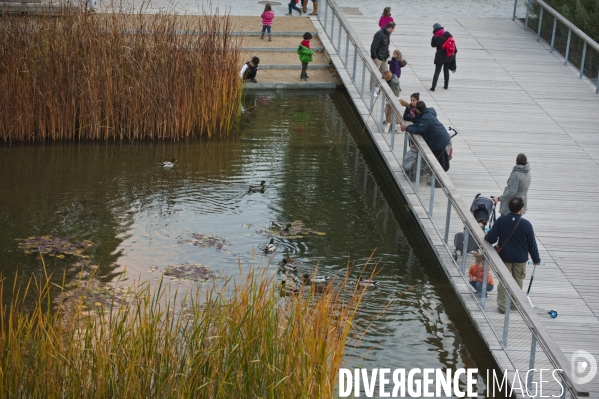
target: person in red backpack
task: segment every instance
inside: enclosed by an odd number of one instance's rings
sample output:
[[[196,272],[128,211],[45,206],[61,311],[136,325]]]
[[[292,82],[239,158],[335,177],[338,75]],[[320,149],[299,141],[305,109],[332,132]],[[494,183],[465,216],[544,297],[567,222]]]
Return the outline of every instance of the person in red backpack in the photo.
[[[435,71],[432,84],[430,91],[435,91],[440,73],[442,68],[444,75],[444,89],[448,89],[449,76],[449,72],[451,64],[455,64],[455,56],[457,52],[457,48],[455,45],[455,41],[452,35],[442,27],[438,22],[433,25],[433,36],[431,42],[431,46],[436,48],[435,59],[434,57]]]
[[[299,3],[299,0],[290,0],[288,7],[289,13],[285,15],[290,16],[292,16],[292,10],[295,10],[299,12],[299,13],[301,17],[302,11],[303,10],[296,5]]]

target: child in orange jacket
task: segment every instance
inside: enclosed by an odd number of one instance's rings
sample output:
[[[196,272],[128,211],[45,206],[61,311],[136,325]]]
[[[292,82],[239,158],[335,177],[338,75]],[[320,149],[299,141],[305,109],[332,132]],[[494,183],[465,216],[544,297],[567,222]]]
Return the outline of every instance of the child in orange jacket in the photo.
[[[484,267],[486,260],[484,255],[478,254],[475,257],[475,263],[470,268],[468,273],[470,281],[470,283],[475,289],[479,297],[481,297],[484,274]],[[492,291],[494,287],[494,282],[489,266],[487,277],[487,282],[486,291]]]

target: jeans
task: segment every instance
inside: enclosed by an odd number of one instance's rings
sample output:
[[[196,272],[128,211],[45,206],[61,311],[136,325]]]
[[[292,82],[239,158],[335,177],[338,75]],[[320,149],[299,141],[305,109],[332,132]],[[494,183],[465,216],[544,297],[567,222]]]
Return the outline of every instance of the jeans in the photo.
[[[293,9],[301,13],[301,8],[297,7],[297,6],[294,0],[291,0],[288,5],[289,14],[292,14],[292,9]]]
[[[480,295],[482,292],[482,282],[472,281],[470,281],[470,285],[475,288],[476,292],[476,293]],[[487,292],[492,291],[494,287],[493,285],[487,284],[486,289]]]
[[[512,275],[514,279],[522,290],[524,280],[526,276],[526,262],[520,263],[507,263],[506,261],[505,265]],[[498,289],[497,303],[500,310],[505,310],[506,300],[506,293],[505,289],[501,283]],[[512,303],[511,309],[514,310],[516,309]]]
[[[308,78],[307,72],[308,64],[307,62],[302,62],[302,68],[300,76],[300,79],[304,78]]]
[[[443,69],[444,77],[444,87],[446,88],[448,87],[449,77],[449,63],[444,63],[446,64],[436,64],[435,67],[435,71],[431,88],[434,89],[436,88],[441,69]]]
[[[262,33],[263,33],[267,31],[269,35],[270,33],[271,35],[271,26],[267,25],[263,25],[262,29]]]

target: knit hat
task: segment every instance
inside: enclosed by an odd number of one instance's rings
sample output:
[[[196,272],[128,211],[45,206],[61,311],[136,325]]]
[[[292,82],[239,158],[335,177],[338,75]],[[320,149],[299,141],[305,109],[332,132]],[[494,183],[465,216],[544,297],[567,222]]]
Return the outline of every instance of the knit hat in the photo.
[[[438,30],[443,28],[441,24],[439,23],[435,23],[433,26],[434,31]]]

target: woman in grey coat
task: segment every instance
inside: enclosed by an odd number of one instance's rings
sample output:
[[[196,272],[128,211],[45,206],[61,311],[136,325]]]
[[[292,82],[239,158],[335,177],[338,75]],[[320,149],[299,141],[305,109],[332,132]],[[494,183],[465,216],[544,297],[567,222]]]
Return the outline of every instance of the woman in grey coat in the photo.
[[[522,198],[524,202],[524,206],[522,214],[525,214],[527,209],[527,192],[531,182],[530,165],[525,154],[519,153],[516,159],[516,163],[509,178],[506,186],[502,195],[498,197],[491,197],[496,204],[499,200],[501,202],[500,211],[500,215],[506,215],[510,213],[508,206],[511,199],[518,197]]]

